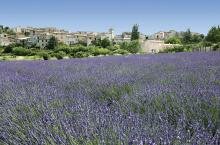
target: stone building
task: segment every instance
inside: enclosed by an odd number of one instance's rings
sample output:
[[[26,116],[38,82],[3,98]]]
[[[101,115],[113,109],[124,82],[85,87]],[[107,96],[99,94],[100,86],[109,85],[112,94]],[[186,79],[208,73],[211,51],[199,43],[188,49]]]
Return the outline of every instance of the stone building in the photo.
[[[173,30],[171,30],[167,32],[164,31],[160,31],[154,34],[149,36],[149,39],[152,40],[165,40],[178,34],[179,33]]]
[[[36,47],[40,47],[39,48],[43,49],[47,46],[50,39],[51,39],[52,35],[48,34],[40,34],[42,35],[37,35],[32,37],[32,39],[31,37],[32,41],[31,39],[32,43],[36,45]]]
[[[0,35],[0,45],[3,46],[7,46],[11,44],[15,43],[15,39],[16,41],[15,36],[10,35],[3,33],[1,34]]]

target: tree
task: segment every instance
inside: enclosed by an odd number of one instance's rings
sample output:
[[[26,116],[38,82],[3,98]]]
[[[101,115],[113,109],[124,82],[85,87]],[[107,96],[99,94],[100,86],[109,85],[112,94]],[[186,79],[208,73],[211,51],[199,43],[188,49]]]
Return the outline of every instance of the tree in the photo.
[[[101,46],[104,48],[106,48],[111,45],[111,43],[109,39],[106,38],[101,41]]]
[[[131,41],[136,40],[138,40],[140,36],[139,27],[137,24],[135,24],[132,29],[131,40]]]
[[[185,44],[190,44],[192,41],[192,34],[190,30],[191,29],[187,29],[187,31],[183,33],[182,43],[183,42]]]
[[[181,44],[181,41],[179,37],[175,36],[173,37],[171,37],[164,42],[167,44]]]
[[[97,46],[101,46],[101,39],[99,38],[94,40],[90,43],[93,45]]]
[[[192,35],[192,37],[191,42],[194,43],[198,43],[203,41],[204,37],[204,35],[202,33],[201,35],[195,34],[196,35]]]
[[[139,52],[141,47],[139,41],[137,40],[133,40],[135,41],[127,42],[122,42],[120,45],[120,49],[126,50],[131,53],[135,53]]]
[[[99,37],[99,39],[97,39],[91,42],[93,45],[98,46],[103,48],[107,48],[107,47],[111,46],[111,42],[108,38],[104,38],[102,41]]]
[[[13,46],[11,45],[9,45],[5,47],[3,53],[11,53],[13,50]]]
[[[46,48],[52,50],[57,48],[58,44],[58,41],[57,40],[53,35],[49,40],[47,45]]]
[[[217,27],[212,27],[209,31],[206,38],[205,37],[206,41],[213,43],[216,43],[220,42],[220,27],[219,26]]]

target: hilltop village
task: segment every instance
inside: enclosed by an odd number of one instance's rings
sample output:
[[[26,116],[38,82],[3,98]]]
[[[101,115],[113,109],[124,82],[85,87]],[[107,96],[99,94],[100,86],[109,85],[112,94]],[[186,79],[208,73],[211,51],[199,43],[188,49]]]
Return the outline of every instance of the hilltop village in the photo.
[[[135,24],[132,28],[130,32],[123,32],[119,35],[115,33],[113,28],[108,29],[106,32],[91,32],[83,31],[71,32],[61,29],[49,27],[45,28],[23,27],[18,27],[12,28],[0,25],[0,58],[19,56],[40,56],[40,58],[44,57],[45,59],[49,59],[49,57],[64,58],[62,57],[74,58],[94,56],[119,55],[142,53],[178,52],[207,51],[219,50],[219,45],[218,41],[213,41],[219,32],[219,27],[213,27],[210,31],[206,37],[202,34],[191,32],[189,28],[186,32],[178,32],[174,30],[166,31],[160,31],[151,35],[147,35],[139,32],[139,26]]]
[[[61,29],[54,28],[50,27],[46,28],[22,27],[18,27],[12,28],[0,26],[0,39],[0,45],[3,46],[7,46],[14,43],[24,43],[29,46],[34,46],[38,48],[44,49],[47,45],[50,39],[50,38],[54,36],[58,41],[58,42],[66,44],[66,45],[85,44],[88,46],[91,45],[92,41],[98,40],[99,39],[104,40],[102,39],[107,39],[116,44],[118,44],[124,42],[130,42],[131,40],[131,32],[123,32],[122,34],[118,35],[114,34],[114,29],[110,28],[107,32],[89,32],[83,31],[71,32]],[[153,45],[155,41],[156,43],[164,44],[163,43],[163,41],[169,39],[167,38],[173,37],[177,35],[183,35],[181,34],[185,32],[178,32],[174,30],[171,30],[167,32],[163,31],[160,31],[156,33],[151,35],[147,35],[140,33],[139,41],[143,44],[146,40],[156,40],[154,41],[150,41]],[[194,33],[197,34],[199,33]]]
[[[15,43],[26,43],[29,45],[36,45],[36,47],[38,47],[42,49],[46,47],[48,42],[50,38],[54,36],[58,41],[67,45],[73,45],[77,44],[82,43],[86,44],[88,46],[90,45],[92,41],[99,39],[104,40],[102,39],[107,39],[106,38],[115,43],[127,42],[131,41],[131,32],[124,32],[120,35],[115,35],[114,31],[115,30],[111,28],[106,32],[98,33],[100,32],[88,32],[84,31],[72,32],[55,28],[37,28],[29,27],[25,28],[19,27],[13,28],[11,29],[7,27],[8,28],[4,28],[7,29],[11,31],[11,33],[4,33],[0,34],[0,45],[2,46],[6,46]],[[140,40],[143,41],[146,39],[145,35],[141,34],[140,36]],[[0,29],[4,29],[1,25]]]

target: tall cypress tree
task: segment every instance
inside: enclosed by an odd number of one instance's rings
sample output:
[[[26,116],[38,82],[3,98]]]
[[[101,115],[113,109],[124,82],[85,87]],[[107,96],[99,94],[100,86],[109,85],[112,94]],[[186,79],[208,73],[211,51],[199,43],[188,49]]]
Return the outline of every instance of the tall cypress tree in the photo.
[[[131,40],[131,41],[136,40],[138,40],[140,36],[139,27],[137,24],[135,24],[132,29]]]

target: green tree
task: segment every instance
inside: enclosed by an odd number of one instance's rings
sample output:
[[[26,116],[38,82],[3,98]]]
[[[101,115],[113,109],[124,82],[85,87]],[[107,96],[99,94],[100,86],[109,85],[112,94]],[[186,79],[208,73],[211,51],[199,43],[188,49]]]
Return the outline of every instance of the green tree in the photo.
[[[185,44],[190,44],[192,41],[192,34],[190,30],[191,29],[187,29],[187,31],[183,33],[182,43],[183,42]]]
[[[11,45],[9,45],[5,47],[3,53],[11,53],[13,50],[13,46]]]
[[[107,48],[107,47],[111,46],[111,42],[108,38],[104,38],[102,41],[99,37],[99,39],[97,39],[91,42],[93,45],[98,46],[103,48]]]
[[[99,38],[94,40],[90,43],[93,45],[97,46],[101,46],[101,39]]]
[[[141,47],[139,41],[137,40],[129,42],[122,42],[120,45],[120,49],[126,50],[131,53],[135,53],[139,52]]]
[[[203,34],[199,35],[195,34],[196,35],[192,35],[191,42],[194,43],[198,43],[203,41],[204,37],[204,35]]]
[[[58,41],[53,35],[49,40],[47,45],[46,48],[50,50],[56,49],[58,45]]]
[[[181,44],[181,41],[179,37],[175,36],[173,37],[168,38],[165,42],[167,44]]]
[[[106,38],[102,40],[101,43],[101,47],[106,48],[111,45],[111,43],[109,39]]]
[[[131,41],[136,40],[138,40],[140,36],[139,27],[137,24],[135,24],[132,29],[131,40]]]
[[[209,31],[205,39],[207,39],[205,40],[212,43],[216,43],[220,42],[220,27],[219,26],[217,27],[212,27]]]
[[[14,47],[12,51],[13,54],[19,56],[24,56],[31,55],[31,50],[21,47]]]

